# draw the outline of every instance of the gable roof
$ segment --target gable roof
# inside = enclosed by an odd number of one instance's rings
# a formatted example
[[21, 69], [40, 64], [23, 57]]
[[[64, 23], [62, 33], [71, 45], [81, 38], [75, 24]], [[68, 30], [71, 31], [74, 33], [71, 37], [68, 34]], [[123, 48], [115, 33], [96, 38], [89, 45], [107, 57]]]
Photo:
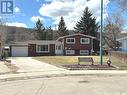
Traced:
[[73, 34], [64, 36], [58, 38], [57, 40], [67, 37], [79, 35], [82, 36], [94, 39], [96, 39], [96, 37], [91, 36], [78, 33], [75, 33], [77, 34]]
[[60, 44], [60, 42], [59, 41], [51, 40], [28, 40], [30, 41], [20, 42], [13, 42], [10, 44], [8, 45], [22, 45], [35, 44]]

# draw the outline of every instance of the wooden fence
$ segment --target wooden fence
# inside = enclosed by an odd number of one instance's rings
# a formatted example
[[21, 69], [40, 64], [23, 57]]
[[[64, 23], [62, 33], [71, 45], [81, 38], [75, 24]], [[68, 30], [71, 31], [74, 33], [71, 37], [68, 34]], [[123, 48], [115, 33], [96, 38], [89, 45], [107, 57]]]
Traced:
[[126, 63], [127, 65], [127, 52], [115, 51], [111, 51], [111, 56], [116, 58], [120, 60], [122, 63]]

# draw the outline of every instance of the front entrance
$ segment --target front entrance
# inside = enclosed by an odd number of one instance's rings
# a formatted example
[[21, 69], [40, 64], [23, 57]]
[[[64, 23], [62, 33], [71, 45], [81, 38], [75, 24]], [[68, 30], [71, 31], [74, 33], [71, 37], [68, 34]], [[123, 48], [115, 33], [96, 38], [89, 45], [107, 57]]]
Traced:
[[63, 50], [62, 45], [56, 45], [55, 54], [58, 55], [63, 55]]
[[36, 44], [29, 44], [28, 47], [28, 56], [36, 56]]

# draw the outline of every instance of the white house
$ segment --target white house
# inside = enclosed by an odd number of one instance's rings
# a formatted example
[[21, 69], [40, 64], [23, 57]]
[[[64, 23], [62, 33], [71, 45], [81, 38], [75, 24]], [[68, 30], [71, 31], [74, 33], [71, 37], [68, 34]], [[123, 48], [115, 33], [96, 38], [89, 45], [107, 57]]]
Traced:
[[127, 51], [127, 37], [124, 37], [116, 40], [119, 41], [121, 44], [121, 50], [123, 51]]

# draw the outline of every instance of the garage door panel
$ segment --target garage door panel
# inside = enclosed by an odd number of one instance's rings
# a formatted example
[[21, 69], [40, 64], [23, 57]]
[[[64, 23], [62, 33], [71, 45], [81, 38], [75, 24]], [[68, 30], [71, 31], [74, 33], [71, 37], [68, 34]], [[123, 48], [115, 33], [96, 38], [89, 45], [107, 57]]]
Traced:
[[20, 57], [24, 56], [28, 56], [28, 47], [27, 46], [25, 47], [12, 47], [12, 56], [18, 56], [16, 57], [20, 56], [18, 57], [22, 56]]

